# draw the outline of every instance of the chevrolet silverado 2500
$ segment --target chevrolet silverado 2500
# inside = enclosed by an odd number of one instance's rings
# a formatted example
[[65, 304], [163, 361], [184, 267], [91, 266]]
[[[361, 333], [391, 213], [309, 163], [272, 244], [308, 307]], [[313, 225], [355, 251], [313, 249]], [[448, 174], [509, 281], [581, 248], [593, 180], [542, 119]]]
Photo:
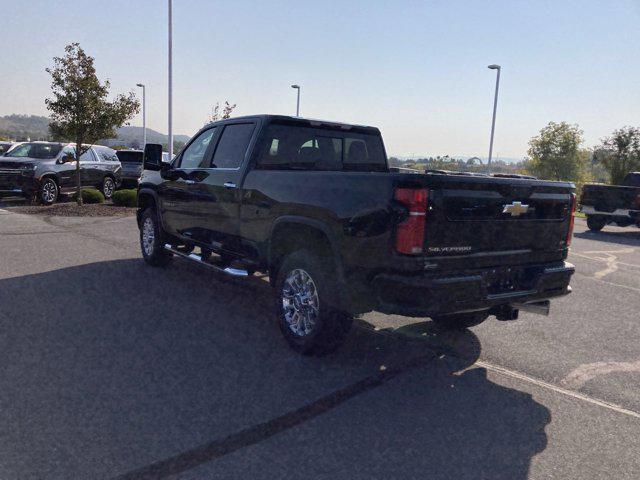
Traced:
[[138, 218], [142, 255], [151, 266], [165, 265], [174, 256], [181, 256], [234, 276], [247, 276], [259, 271], [267, 273], [276, 293], [280, 329], [292, 347], [303, 354], [324, 353], [336, 347], [346, 335], [354, 315], [374, 310], [392, 314], [427, 317], [448, 328], [463, 328], [479, 324], [491, 314], [502, 320], [516, 319], [520, 309], [548, 314], [549, 299], [569, 293], [573, 266], [565, 261], [571, 240], [575, 205], [574, 184], [486, 175], [453, 174], [444, 172], [405, 173], [388, 166], [382, 136], [377, 128], [282, 116], [262, 115], [223, 120], [204, 126], [169, 164], [162, 164], [160, 145], [147, 145], [138, 191]]

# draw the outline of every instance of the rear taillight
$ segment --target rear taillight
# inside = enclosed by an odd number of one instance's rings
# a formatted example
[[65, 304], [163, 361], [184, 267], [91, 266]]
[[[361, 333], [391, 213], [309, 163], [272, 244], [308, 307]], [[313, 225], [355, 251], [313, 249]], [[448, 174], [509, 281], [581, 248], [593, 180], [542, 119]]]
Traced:
[[569, 227], [567, 235], [566, 242], [567, 247], [570, 246], [572, 238], [574, 228], [575, 218], [575, 214], [577, 202], [575, 193], [571, 193], [571, 205], [570, 218]]
[[395, 191], [395, 199], [402, 204], [408, 209], [408, 217], [397, 226], [396, 237], [396, 251], [403, 254], [409, 254], [413, 255], [423, 253], [424, 247], [425, 226], [426, 222], [426, 215], [428, 207], [428, 189], [398, 188]]

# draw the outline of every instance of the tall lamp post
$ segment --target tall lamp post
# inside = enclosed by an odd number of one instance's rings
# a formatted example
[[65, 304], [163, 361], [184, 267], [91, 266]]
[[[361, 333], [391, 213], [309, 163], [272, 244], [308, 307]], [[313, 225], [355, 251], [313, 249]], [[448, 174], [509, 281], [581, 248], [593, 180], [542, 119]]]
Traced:
[[144, 84], [138, 82], [137, 86], [142, 88], [143, 96], [142, 108], [143, 126], [143, 151], [146, 144], [146, 88]]
[[497, 71], [495, 91], [492, 122], [489, 153], [488, 162], [488, 169], [490, 173], [491, 167], [493, 147], [494, 136], [497, 105], [499, 86], [500, 78], [501, 66], [496, 64], [488, 65], [488, 68]]
[[290, 87], [297, 90], [297, 96], [296, 113], [296, 117], [299, 117], [300, 103], [300, 92], [301, 88], [299, 85], [295, 84]]
[[173, 154], [173, 141], [172, 118], [172, 0], [168, 0], [168, 142], [169, 158], [172, 158]]

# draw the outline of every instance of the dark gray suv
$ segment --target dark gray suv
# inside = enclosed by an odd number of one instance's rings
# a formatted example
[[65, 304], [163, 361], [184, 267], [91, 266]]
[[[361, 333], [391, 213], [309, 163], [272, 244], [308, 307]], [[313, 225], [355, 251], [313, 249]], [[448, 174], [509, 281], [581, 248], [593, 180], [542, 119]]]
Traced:
[[142, 173], [143, 155], [143, 151], [139, 150], [118, 150], [116, 153], [122, 165], [122, 182], [124, 187], [137, 188], [139, 179]]
[[[30, 199], [36, 199], [45, 204], [53, 204], [61, 193], [70, 193], [75, 190], [77, 182], [75, 146], [68, 144], [49, 142], [27, 142], [19, 145], [0, 157], [0, 195], [20, 195]], [[110, 198], [121, 183], [121, 165], [114, 150], [104, 146], [92, 145], [79, 159], [81, 182], [83, 186], [94, 187], [100, 190], [106, 198]]]

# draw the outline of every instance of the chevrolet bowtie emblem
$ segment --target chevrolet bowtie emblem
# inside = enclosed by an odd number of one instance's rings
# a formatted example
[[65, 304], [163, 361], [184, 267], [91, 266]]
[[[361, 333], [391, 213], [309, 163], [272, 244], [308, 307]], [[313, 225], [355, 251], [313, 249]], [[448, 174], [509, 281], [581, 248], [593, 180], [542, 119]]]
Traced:
[[505, 205], [502, 213], [507, 213], [514, 217], [517, 217], [523, 214], [528, 212], [529, 208], [529, 205], [523, 204], [519, 201], [515, 201], [511, 203], [513, 204]]

